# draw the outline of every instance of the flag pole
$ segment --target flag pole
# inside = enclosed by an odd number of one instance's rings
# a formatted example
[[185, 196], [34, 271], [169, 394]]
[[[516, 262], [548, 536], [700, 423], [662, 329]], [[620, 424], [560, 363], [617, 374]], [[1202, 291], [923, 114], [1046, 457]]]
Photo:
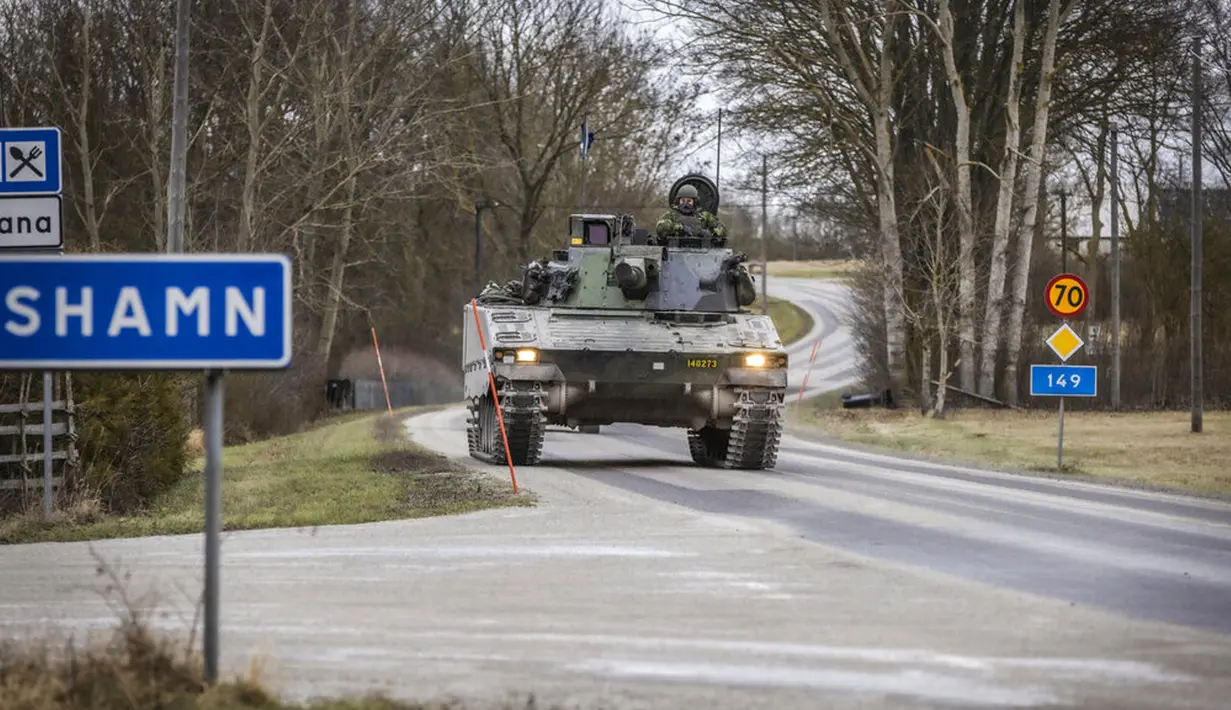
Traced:
[[583, 119], [581, 126], [580, 145], [581, 165], [580, 206], [581, 212], [585, 212], [586, 194], [586, 186], [588, 147], [587, 143], [588, 129], [588, 119]]

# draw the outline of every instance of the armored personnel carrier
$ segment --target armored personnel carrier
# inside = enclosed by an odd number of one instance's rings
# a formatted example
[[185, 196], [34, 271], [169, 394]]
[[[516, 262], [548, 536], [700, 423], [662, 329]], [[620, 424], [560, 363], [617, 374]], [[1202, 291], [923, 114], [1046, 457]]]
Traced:
[[[521, 279], [488, 286], [476, 300], [483, 341], [477, 332], [475, 310], [469, 302], [464, 308], [463, 385], [469, 408], [467, 436], [471, 457], [494, 463], [507, 462], [500, 420], [507, 434], [508, 454], [516, 466], [538, 464], [548, 424], [594, 432], [602, 425], [620, 422], [687, 429], [687, 443], [694, 461], [703, 466], [764, 470], [776, 464], [787, 378], [787, 355], [770, 317], [746, 310], [755, 299], [755, 286], [743, 263], [748, 258], [707, 233], [660, 237], [635, 227], [631, 215], [575, 214], [569, 217], [569, 246], [524, 267]], [[686, 175], [670, 190], [670, 204], [683, 185], [693, 184], [701, 207], [716, 214], [719, 197], [715, 184], [703, 175]], [[493, 399], [488, 366], [495, 380], [499, 405]]]

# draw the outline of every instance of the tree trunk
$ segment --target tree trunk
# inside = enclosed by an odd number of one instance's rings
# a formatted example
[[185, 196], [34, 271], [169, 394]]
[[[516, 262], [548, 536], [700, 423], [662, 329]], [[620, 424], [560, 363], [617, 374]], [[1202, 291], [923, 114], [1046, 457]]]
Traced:
[[994, 393], [996, 361], [1001, 339], [1000, 334], [1003, 315], [1008, 248], [1012, 224], [1012, 216], [1018, 164], [1021, 77], [1025, 34], [1025, 0], [1015, 0], [1013, 36], [1014, 40], [1006, 105], [1006, 144], [1000, 167], [998, 200], [995, 216], [992, 251], [987, 288], [979, 372], [978, 394], [991, 398]]
[[[975, 384], [975, 333], [974, 320], [976, 279], [974, 257], [974, 241], [973, 204], [970, 171], [970, 109], [966, 99], [963, 82], [954, 57], [954, 21], [948, 0], [940, 0], [940, 28], [945, 69], [956, 111], [955, 165], [957, 190], [956, 198], [959, 232], [959, 287], [958, 291], [959, 335], [959, 380], [962, 388], [973, 391]], [[940, 355], [942, 363], [948, 358], [943, 346]], [[938, 397], [943, 403], [943, 390]]]
[[245, 106], [245, 120], [248, 136], [240, 209], [241, 213], [236, 248], [240, 252], [247, 252], [254, 247], [257, 215], [256, 186], [259, 179], [258, 171], [262, 148], [262, 112], [263, 106], [261, 86], [265, 51], [273, 9], [271, 0], [266, 0], [259, 38], [253, 48]]
[[1007, 356], [1003, 398], [1009, 405], [1016, 405], [1018, 400], [1017, 372], [1019, 364], [1035, 227], [1038, 213], [1040, 186], [1047, 142], [1047, 132], [1058, 29], [1062, 21], [1061, 0], [1050, 0], [1047, 24], [1042, 51], [1042, 66], [1040, 75], [1024, 201], [1026, 212], [1018, 238], [1019, 253], [1014, 275], [1007, 341]]
[[330, 270], [329, 289], [326, 295], [326, 299], [317, 351], [323, 361], [327, 363], [330, 356], [341, 305], [347, 252], [353, 233], [353, 203], [356, 191], [356, 180], [352, 175], [349, 179], [346, 190], [347, 202], [343, 210], [342, 220], [338, 242], [335, 247]]
[[[903, 262], [896, 210], [893, 137], [889, 111], [893, 100], [893, 67], [892, 54], [893, 40], [892, 19], [887, 19], [879, 64], [879, 82], [874, 112], [876, 151], [878, 166], [878, 184], [877, 197], [882, 259], [886, 270], [884, 286], [884, 298], [888, 371], [890, 376], [889, 386], [895, 403], [901, 402], [901, 389], [906, 380], [905, 341], [905, 316]], [[886, 10], [892, 10], [893, 0], [887, 0]]]
[[1096, 163], [1094, 188], [1091, 192], [1092, 203], [1091, 208], [1092, 231], [1087, 249], [1088, 271], [1087, 280], [1089, 293], [1085, 319], [1087, 324], [1093, 324], [1099, 320], [1098, 315], [1100, 284], [1101, 279], [1100, 256], [1101, 241], [1103, 222], [1101, 216], [1101, 209], [1104, 203], [1108, 177], [1107, 160], [1110, 124], [1105, 118], [1101, 123], [1094, 153], [1094, 159]]

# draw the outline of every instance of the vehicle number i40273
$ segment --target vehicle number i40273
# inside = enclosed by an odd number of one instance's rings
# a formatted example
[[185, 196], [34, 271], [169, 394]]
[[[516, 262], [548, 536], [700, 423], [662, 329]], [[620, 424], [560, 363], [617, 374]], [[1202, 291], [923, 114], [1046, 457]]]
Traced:
[[709, 358], [691, 358], [687, 360], [687, 366], [690, 368], [717, 368], [719, 364], [717, 359]]

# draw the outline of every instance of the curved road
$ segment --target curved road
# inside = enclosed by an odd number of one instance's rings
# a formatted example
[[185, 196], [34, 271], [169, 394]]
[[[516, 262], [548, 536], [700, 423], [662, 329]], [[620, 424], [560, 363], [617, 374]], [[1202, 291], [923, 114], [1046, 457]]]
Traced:
[[[385, 689], [400, 697], [423, 699], [449, 695], [486, 702], [533, 693], [543, 706], [556, 702], [579, 708], [1020, 708], [1226, 708], [1231, 694], [1231, 505], [898, 459], [787, 435], [776, 469], [766, 472], [723, 471], [692, 466], [682, 431], [611, 425], [595, 436], [557, 429], [548, 433], [543, 466], [516, 469], [517, 480], [538, 504], [457, 516], [329, 528], [228, 533], [223, 544], [223, 662], [228, 671], [243, 672], [252, 653], [269, 653], [271, 683], [291, 697]], [[57, 621], [74, 630], [114, 625], [114, 615], [90, 589], [95, 565], [88, 548], [135, 571], [135, 581], [156, 584], [183, 616], [156, 622], [177, 630], [187, 625], [200, 581], [200, 535], [0, 548], [0, 621], [18, 630]], [[850, 339], [840, 324], [841, 288], [828, 284], [776, 278], [770, 293], [789, 297], [814, 313], [822, 343], [808, 383], [812, 394], [852, 383]], [[473, 467], [506, 478], [510, 470], [467, 459], [462, 409], [451, 408], [407, 420], [413, 439]], [[808, 339], [793, 347], [792, 384], [798, 388], [812, 347]]]
[[[1216, 652], [1205, 660], [1231, 674], [1231, 504], [1043, 478], [989, 472], [865, 452], [794, 436], [784, 436], [778, 466], [771, 472], [734, 472], [696, 468], [690, 461], [683, 431], [614, 424], [595, 437], [562, 429], [549, 432], [542, 466], [522, 471], [532, 488], [546, 476], [575, 478], [700, 513], [725, 515], [775, 526], [790, 535], [834, 549], [927, 574], [939, 573], [991, 588], [1022, 592], [1076, 606], [1095, 608], [1124, 620], [1164, 623], [1217, 635]], [[770, 295], [788, 299], [807, 310], [816, 322], [811, 332], [791, 347], [791, 406], [810, 367], [806, 397], [855, 384], [854, 349], [844, 319], [845, 287], [827, 280], [771, 278]], [[416, 439], [449, 456], [465, 457], [464, 430], [463, 412], [453, 409], [410, 421]], [[809, 365], [813, 342], [821, 340], [814, 364]], [[1006, 617], [1005, 626], [1020, 622]]]
[[787, 347], [789, 358], [789, 380], [792, 397], [797, 398], [806, 373], [808, 374], [803, 398], [807, 399], [825, 392], [847, 388], [855, 384], [858, 378], [854, 345], [846, 320], [849, 301], [849, 290], [839, 282], [819, 279], [770, 278], [766, 288], [770, 296], [788, 300], [809, 313], [814, 322], [813, 328], [799, 340]]

